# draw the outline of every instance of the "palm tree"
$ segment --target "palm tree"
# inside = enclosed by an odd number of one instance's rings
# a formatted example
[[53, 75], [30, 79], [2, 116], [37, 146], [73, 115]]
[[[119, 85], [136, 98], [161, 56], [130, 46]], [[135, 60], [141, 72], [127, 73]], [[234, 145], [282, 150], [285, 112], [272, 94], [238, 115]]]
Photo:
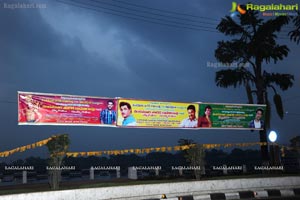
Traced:
[[295, 29], [291, 31], [287, 34], [290, 36], [290, 39], [298, 44], [300, 43], [300, 11], [297, 11], [297, 15], [296, 17], [292, 16], [287, 18], [290, 20], [292, 20], [293, 23], [295, 28], [293, 28]]
[[[219, 70], [216, 74], [215, 81], [217, 86], [225, 88], [231, 86], [235, 88], [238, 86], [244, 86], [247, 93], [248, 103], [253, 104], [254, 102], [253, 96], [256, 95], [256, 104], [267, 104], [266, 119], [266, 129], [264, 130], [260, 131], [260, 142], [267, 142], [266, 131], [270, 126], [270, 103], [268, 97], [268, 90], [270, 87], [274, 91], [274, 95], [273, 99], [278, 113], [281, 119], [283, 118], [283, 107], [281, 97], [274, 86], [278, 86], [282, 90], [286, 90], [293, 85], [294, 76], [289, 74], [269, 73], [263, 69], [263, 64], [267, 64], [272, 62], [276, 63], [288, 56], [289, 48], [285, 45], [280, 45], [276, 42], [277, 36], [276, 34], [280, 32], [282, 27], [287, 24], [289, 20], [285, 17], [279, 17], [265, 21], [262, 19], [258, 18], [258, 11], [247, 11], [247, 13], [242, 15], [237, 16], [236, 20], [228, 16], [222, 19], [217, 28], [221, 32], [228, 36], [235, 37], [229, 41], [219, 41], [217, 49], [215, 51], [215, 56], [218, 61], [227, 64], [238, 63], [238, 67], [234, 69]], [[265, 165], [268, 161], [268, 146], [261, 146], [262, 159]]]

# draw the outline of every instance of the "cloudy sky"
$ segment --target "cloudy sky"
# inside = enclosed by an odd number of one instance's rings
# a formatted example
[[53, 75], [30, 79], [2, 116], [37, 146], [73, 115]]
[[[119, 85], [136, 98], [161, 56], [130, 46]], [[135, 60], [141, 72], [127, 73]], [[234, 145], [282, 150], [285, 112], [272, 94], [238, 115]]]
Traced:
[[[258, 132], [243, 131], [205, 130], [192, 131], [186, 130], [119, 129], [98, 127], [42, 126], [17, 126], [17, 91], [22, 91], [108, 97], [118, 97], [189, 102], [197, 101], [231, 103], [247, 103], [244, 88], [228, 89], [218, 88], [214, 83], [215, 72], [223, 68], [215, 68], [207, 66], [207, 62], [217, 62], [214, 56], [218, 41], [231, 39], [216, 32], [215, 27], [231, 8], [231, 1], [177, 0], [112, 0], [84, 1], [80, 0], [44, 1], [16, 1], [0, 0], [0, 13], [0, 120], [1, 128], [0, 151], [6, 150], [38, 141], [55, 134], [68, 133], [71, 139], [71, 151], [87, 151], [176, 145], [179, 138], [188, 138], [200, 143], [259, 142]], [[288, 45], [290, 49], [288, 57], [284, 61], [263, 66], [268, 72], [292, 73], [295, 77], [294, 87], [287, 91], [281, 92], [287, 113], [283, 121], [279, 119], [274, 111], [272, 115], [272, 126], [279, 134], [279, 143], [286, 145], [293, 136], [300, 135], [296, 125], [300, 120], [299, 100], [300, 76], [299, 46], [289, 41], [285, 33], [280, 33], [279, 43]], [[43, 155], [46, 151], [34, 149], [22, 154], [22, 158], [31, 155]], [[11, 8], [12, 4], [18, 3], [33, 4], [35, 8]]]

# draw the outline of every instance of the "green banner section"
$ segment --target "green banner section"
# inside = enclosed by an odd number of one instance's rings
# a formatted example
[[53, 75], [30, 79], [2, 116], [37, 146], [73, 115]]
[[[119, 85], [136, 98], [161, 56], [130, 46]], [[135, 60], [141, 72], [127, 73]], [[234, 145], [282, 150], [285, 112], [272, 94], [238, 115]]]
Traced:
[[201, 103], [199, 113], [199, 122], [198, 124], [200, 128], [220, 128], [224, 129], [228, 128], [247, 129], [264, 129], [264, 124], [266, 105], [236, 104], [225, 104], [205, 103]]

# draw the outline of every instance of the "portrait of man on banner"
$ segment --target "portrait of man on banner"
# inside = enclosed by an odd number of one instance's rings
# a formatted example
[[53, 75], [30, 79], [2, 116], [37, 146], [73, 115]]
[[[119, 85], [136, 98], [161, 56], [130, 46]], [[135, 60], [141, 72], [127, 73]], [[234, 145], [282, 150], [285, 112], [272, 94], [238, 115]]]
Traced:
[[264, 128], [264, 120], [262, 120], [263, 114], [263, 109], [261, 108], [259, 108], [256, 110], [255, 119], [251, 120], [249, 124], [249, 128], [253, 128], [262, 129]]
[[180, 127], [185, 128], [197, 128], [198, 126], [198, 119], [196, 117], [196, 109], [194, 105], [189, 105], [187, 108], [188, 118], [182, 120], [181, 125], [180, 123]]
[[130, 103], [126, 102], [120, 102], [119, 106], [122, 117], [123, 117], [122, 126], [135, 126], [137, 125], [136, 120], [132, 114], [132, 108]]
[[116, 124], [116, 112], [114, 108], [115, 102], [112, 100], [108, 100], [107, 103], [107, 108], [101, 111], [100, 114], [100, 123], [103, 124], [109, 124], [111, 125]]
[[212, 122], [211, 115], [212, 111], [212, 107], [210, 105], [206, 105], [204, 109], [204, 113], [199, 119], [199, 127], [204, 127], [211, 128], [213, 123]]

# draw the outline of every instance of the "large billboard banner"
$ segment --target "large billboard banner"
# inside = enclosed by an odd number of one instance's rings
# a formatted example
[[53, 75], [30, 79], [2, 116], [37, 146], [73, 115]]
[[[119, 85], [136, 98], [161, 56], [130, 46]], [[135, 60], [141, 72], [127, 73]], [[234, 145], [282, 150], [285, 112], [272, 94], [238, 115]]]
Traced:
[[116, 108], [117, 104], [117, 100], [113, 98], [105, 98], [91, 97], [67, 95], [51, 94], [38, 93], [18, 92], [18, 121], [20, 125], [24, 124], [33, 125], [81, 125], [104, 126], [116, 126], [117, 117]]
[[119, 99], [118, 104], [118, 118], [117, 125], [120, 126], [140, 127], [159, 128], [198, 128], [198, 123], [197, 114], [200, 106], [196, 103], [189, 103], [167, 102], [145, 100]]
[[81, 96], [53, 94], [25, 92], [18, 92], [18, 123], [21, 125], [72, 125], [124, 127], [157, 128], [198, 129], [208, 128], [225, 129], [253, 129], [260, 130], [265, 128], [265, 115], [266, 105], [248, 104], [201, 103], [170, 102], [150, 100], [143, 100], [119, 98], [112, 98]]
[[233, 129], [264, 129], [264, 124], [266, 105], [248, 104], [226, 104], [204, 103], [200, 103], [199, 120], [199, 128], [210, 128]]

